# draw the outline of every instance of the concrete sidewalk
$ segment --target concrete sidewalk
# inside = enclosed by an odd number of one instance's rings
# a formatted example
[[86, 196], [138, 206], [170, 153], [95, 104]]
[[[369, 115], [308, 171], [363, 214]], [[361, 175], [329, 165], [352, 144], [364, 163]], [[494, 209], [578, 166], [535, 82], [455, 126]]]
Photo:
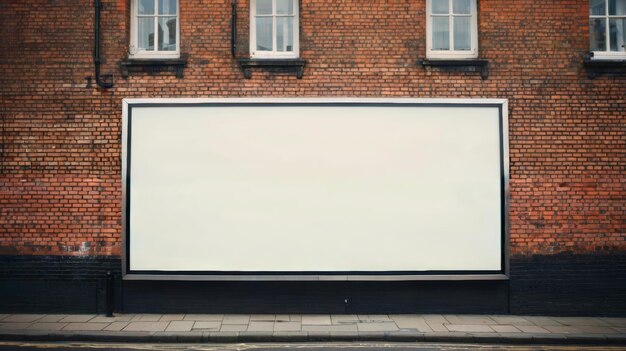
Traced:
[[120, 314], [110, 318], [100, 315], [0, 314], [0, 340], [50, 341], [137, 342], [287, 342], [342, 341], [451, 342], [525, 344], [610, 344], [626, 345], [626, 318], [580, 317], [543, 317], [500, 315], [337, 315], [271, 315], [155, 314]]

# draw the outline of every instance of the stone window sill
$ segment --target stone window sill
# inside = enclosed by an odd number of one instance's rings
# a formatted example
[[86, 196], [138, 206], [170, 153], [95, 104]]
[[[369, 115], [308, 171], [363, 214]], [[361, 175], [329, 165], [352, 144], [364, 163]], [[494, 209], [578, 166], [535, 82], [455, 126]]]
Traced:
[[583, 65], [587, 71], [588, 78], [592, 79], [602, 75], [615, 76], [626, 76], [626, 60], [614, 59], [595, 59], [587, 58], [583, 61]]
[[250, 79], [252, 76], [252, 69], [260, 69], [273, 72], [293, 72], [299, 80], [303, 77], [303, 72], [305, 61], [301, 59], [251, 59], [243, 58], [237, 60], [239, 65], [243, 72], [246, 79]]
[[489, 64], [488, 60], [480, 59], [418, 59], [418, 64], [425, 68], [429, 67], [439, 69], [437, 70], [452, 72], [479, 72], [483, 80], [488, 78], [488, 70]]
[[187, 66], [188, 60], [186, 56], [181, 58], [169, 59], [134, 59], [130, 58], [122, 60], [120, 63], [122, 77], [126, 78], [130, 75], [136, 73], [144, 73], [153, 74], [161, 72], [173, 72], [177, 78], [183, 78], [183, 69]]

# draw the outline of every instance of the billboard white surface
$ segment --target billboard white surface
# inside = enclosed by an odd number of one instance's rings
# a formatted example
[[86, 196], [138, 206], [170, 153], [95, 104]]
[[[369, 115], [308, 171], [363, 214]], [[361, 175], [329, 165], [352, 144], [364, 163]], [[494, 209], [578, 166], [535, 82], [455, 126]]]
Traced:
[[127, 273], [212, 274], [270, 273], [291, 274], [411, 274], [481, 272], [501, 272], [503, 268], [503, 247], [504, 165], [501, 104], [424, 103], [312, 102], [271, 103], [249, 102], [160, 103], [155, 100], [127, 103], [124, 133], [126, 262]]

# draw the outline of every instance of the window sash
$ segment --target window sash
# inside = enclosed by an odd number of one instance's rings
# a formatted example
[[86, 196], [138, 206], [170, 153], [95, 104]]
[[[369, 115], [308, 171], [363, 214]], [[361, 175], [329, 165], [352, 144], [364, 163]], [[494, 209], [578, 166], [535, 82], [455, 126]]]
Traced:
[[[166, 0], [154, 0], [154, 14], [139, 14], [139, 0], [132, 0], [132, 12], [133, 16], [131, 26], [131, 40], [130, 57], [137, 58], [177, 58], [180, 54], [180, 19], [179, 15], [180, 7], [180, 0], [176, 0], [176, 8], [174, 14], [159, 14], [159, 10], [160, 2]], [[173, 18], [176, 20], [175, 37], [175, 50], [159, 50], [159, 19], [164, 18]], [[144, 49], [139, 47], [139, 23], [141, 18], [149, 18], [153, 19], [153, 43], [152, 50]], [[164, 29], [163, 34], [164, 40], [167, 32]], [[165, 39], [163, 42], [165, 45]]]
[[[298, 4], [297, 0], [289, 0], [293, 2], [293, 14], [278, 14], [276, 0], [272, 0], [272, 14], [256, 14], [256, 0], [251, 0], [250, 16], [251, 20], [250, 29], [250, 53], [252, 57], [267, 58], [295, 58], [299, 56], [299, 21]], [[258, 38], [257, 23], [257, 18], [271, 18], [272, 24], [272, 50], [258, 50], [257, 45]], [[292, 51], [279, 51], [277, 45], [278, 38], [277, 27], [278, 18], [292, 18], [292, 25], [283, 29], [283, 42], [286, 43], [291, 35], [292, 41]]]
[[[474, 58], [478, 56], [477, 19], [477, 15], [476, 0], [471, 0], [470, 5], [470, 14], [454, 13], [453, 0], [448, 0], [448, 13], [433, 13], [433, 5], [432, 0], [427, 0], [427, 57], [432, 58]], [[455, 50], [454, 32], [455, 18], [469, 18], [470, 23], [469, 32], [469, 38], [470, 50]], [[448, 49], [434, 49], [434, 18], [448, 18]]]

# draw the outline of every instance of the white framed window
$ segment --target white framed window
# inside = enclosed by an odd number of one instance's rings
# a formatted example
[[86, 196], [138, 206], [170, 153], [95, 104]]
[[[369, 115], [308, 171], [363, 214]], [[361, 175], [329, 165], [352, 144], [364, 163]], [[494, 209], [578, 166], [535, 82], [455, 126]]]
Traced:
[[299, 21], [298, 0], [251, 0], [250, 23], [250, 53], [252, 58], [295, 58], [299, 57]]
[[179, 47], [179, 35], [180, 31], [179, 14], [179, 0], [131, 0], [131, 40], [129, 53], [131, 58], [178, 58], [180, 54]]
[[478, 57], [477, 12], [476, 0], [426, 0], [427, 28], [427, 58], [453, 59], [457, 58], [461, 59]]
[[590, 49], [593, 53], [593, 58], [600, 59], [626, 59], [626, 0], [589, 0], [590, 13], [589, 26]]

